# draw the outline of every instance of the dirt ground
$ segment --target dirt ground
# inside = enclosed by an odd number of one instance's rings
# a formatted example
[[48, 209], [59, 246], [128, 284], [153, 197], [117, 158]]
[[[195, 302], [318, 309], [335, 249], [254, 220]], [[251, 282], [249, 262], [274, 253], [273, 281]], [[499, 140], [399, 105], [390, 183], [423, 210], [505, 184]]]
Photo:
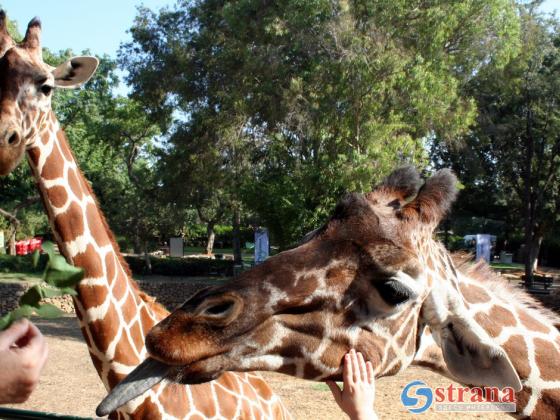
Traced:
[[[91, 363], [75, 317], [68, 316], [55, 320], [47, 320], [35, 319], [34, 321], [47, 337], [50, 351], [49, 360], [43, 373], [40, 385], [29, 401], [24, 404], [11, 407], [87, 417], [94, 416], [95, 407], [105, 395], [105, 391]], [[275, 373], [263, 373], [268, 382], [285, 403], [296, 419], [343, 419], [347, 418], [336, 405], [327, 387], [323, 384], [301, 380]], [[408, 382], [419, 379], [424, 381], [430, 386], [448, 386], [450, 381], [430, 372], [416, 368], [410, 368], [402, 374], [396, 377], [377, 380], [376, 401], [376, 410], [380, 419], [398, 420], [416, 417], [407, 413], [400, 401], [400, 392]], [[494, 419], [510, 418], [502, 414], [441, 414], [430, 410], [422, 415], [422, 419], [473, 419], [477, 418]]]

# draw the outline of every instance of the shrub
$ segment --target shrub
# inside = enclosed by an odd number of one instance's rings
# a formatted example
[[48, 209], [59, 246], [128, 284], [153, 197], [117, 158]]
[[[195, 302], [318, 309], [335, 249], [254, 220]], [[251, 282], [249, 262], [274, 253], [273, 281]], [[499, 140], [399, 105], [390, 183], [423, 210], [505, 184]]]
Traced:
[[6, 273], [7, 272], [32, 273], [41, 273], [45, 268], [48, 258], [46, 254], [41, 255], [37, 267], [33, 267], [32, 255], [20, 256], [15, 256], [0, 254], [0, 272]]
[[[234, 263], [230, 260], [218, 260], [190, 258], [164, 258], [150, 257], [152, 269], [151, 274], [156, 274], [170, 276], [232, 276]], [[125, 258], [131, 269], [134, 274], [147, 274], [146, 264], [143, 257], [133, 256], [126, 256]]]

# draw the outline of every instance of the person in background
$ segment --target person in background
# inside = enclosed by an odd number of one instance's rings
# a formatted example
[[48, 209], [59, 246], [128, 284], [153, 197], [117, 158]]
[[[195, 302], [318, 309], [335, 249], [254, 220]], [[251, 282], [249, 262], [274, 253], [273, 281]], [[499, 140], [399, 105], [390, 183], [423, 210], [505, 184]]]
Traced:
[[26, 401], [38, 384], [40, 374], [46, 362], [48, 354], [48, 347], [45, 339], [37, 327], [26, 319], [22, 319], [0, 333], [0, 404], [15, 403], [22, 403]]
[[362, 354], [352, 349], [349, 353], [345, 355], [343, 370], [343, 387], [342, 391], [334, 381], [326, 381], [336, 402], [343, 411], [349, 416], [351, 420], [376, 420], [377, 418], [374, 410], [375, 388], [375, 380], [373, 366], [370, 361], [365, 362]]

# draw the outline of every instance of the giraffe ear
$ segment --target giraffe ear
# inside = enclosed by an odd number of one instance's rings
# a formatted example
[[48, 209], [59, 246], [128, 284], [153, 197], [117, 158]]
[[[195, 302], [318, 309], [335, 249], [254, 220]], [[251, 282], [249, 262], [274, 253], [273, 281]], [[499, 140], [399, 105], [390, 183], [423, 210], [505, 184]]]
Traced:
[[70, 88], [68, 89], [76, 88], [87, 82], [92, 77], [98, 66], [99, 62], [96, 57], [86, 56], [81, 56], [79, 57], [74, 57], [61, 64], [53, 70], [53, 75], [55, 79], [55, 86], [61, 88]]
[[452, 171], [448, 169], [442, 169], [435, 173], [432, 177], [428, 178], [418, 192], [415, 198], [406, 205], [402, 210], [403, 215], [408, 216], [412, 216], [417, 215], [424, 223], [438, 223], [450, 209], [457, 196], [457, 186], [458, 180]]
[[[444, 301], [441, 296], [433, 296], [433, 290], [424, 303], [422, 310], [422, 316], [433, 332], [435, 340], [440, 346], [449, 372], [461, 382], [468, 385], [491, 386], [501, 388], [510, 387], [517, 391], [522, 389], [521, 381], [505, 350], [495, 343], [485, 330], [466, 313], [452, 296]], [[447, 301], [449, 306], [445, 309], [442, 304], [437, 305], [433, 303]]]

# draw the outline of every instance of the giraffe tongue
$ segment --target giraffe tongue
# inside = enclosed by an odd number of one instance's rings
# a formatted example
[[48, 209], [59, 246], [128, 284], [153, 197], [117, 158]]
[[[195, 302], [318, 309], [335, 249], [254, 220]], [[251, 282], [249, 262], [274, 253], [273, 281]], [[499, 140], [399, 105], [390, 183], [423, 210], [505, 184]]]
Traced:
[[98, 406], [96, 410], [96, 415], [101, 416], [105, 416], [114, 411], [121, 406], [142, 394], [164, 379], [170, 370], [170, 366], [151, 358], [148, 358], [134, 369], [131, 373], [116, 386], [109, 393]]

